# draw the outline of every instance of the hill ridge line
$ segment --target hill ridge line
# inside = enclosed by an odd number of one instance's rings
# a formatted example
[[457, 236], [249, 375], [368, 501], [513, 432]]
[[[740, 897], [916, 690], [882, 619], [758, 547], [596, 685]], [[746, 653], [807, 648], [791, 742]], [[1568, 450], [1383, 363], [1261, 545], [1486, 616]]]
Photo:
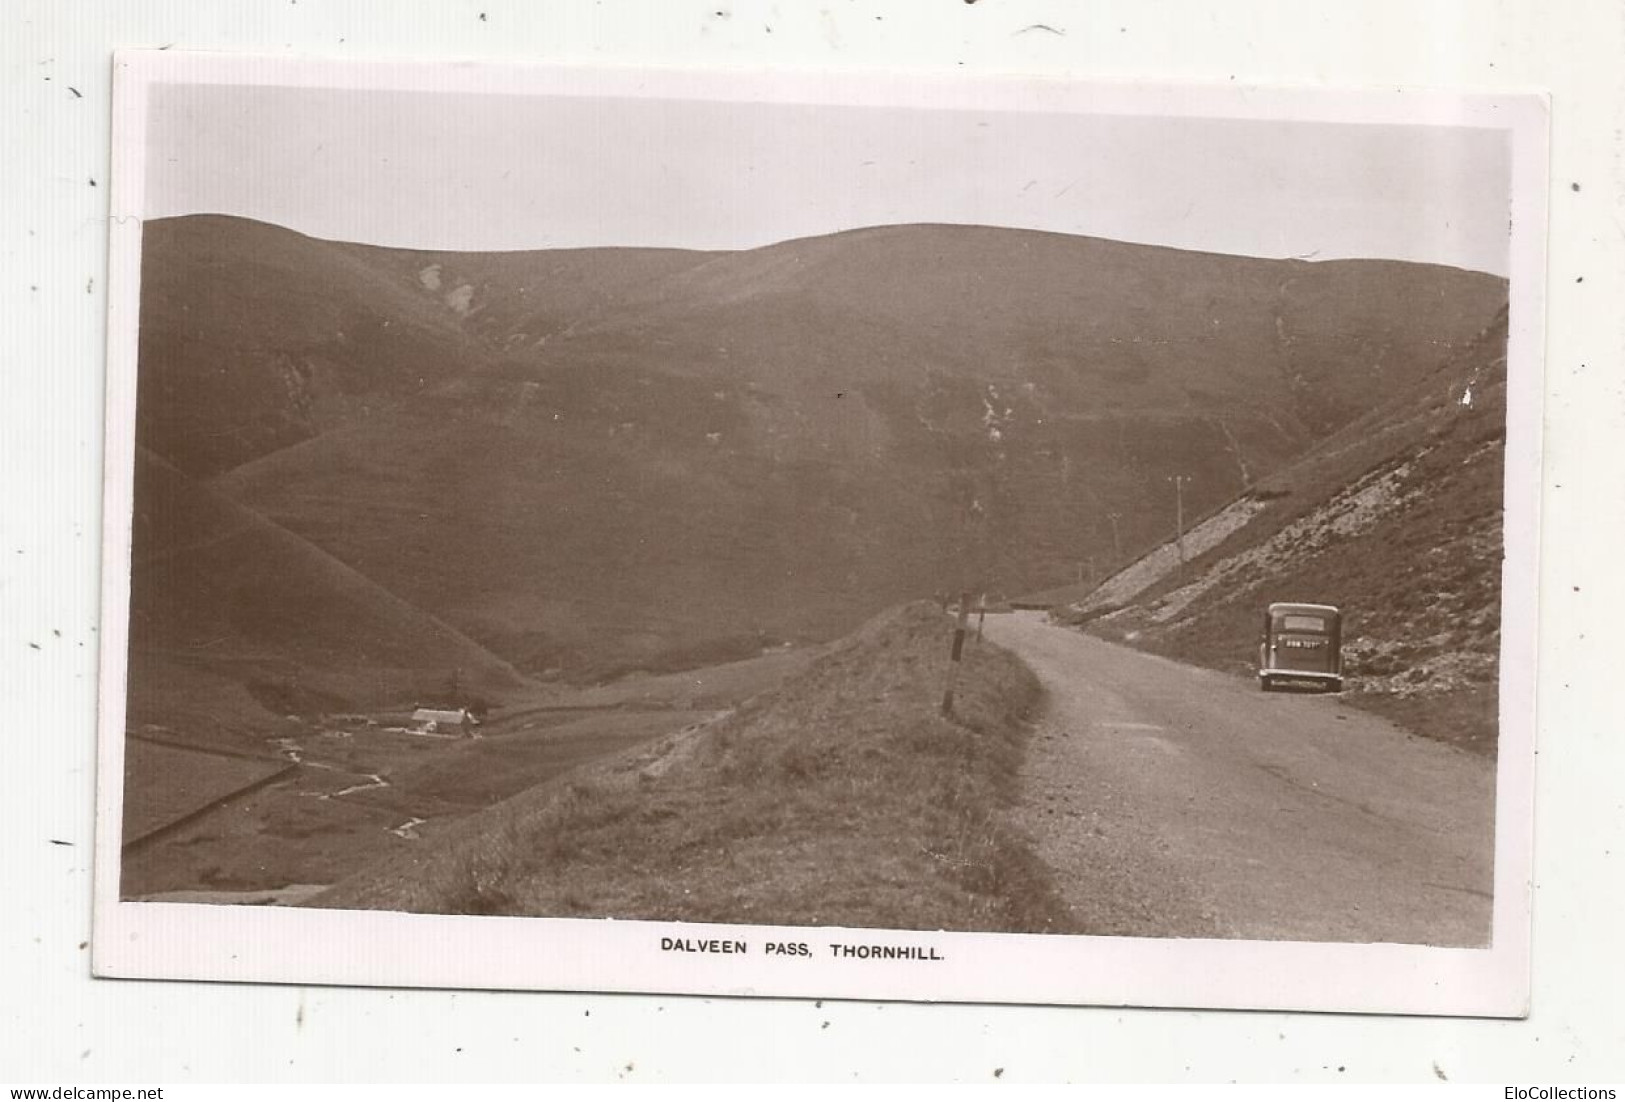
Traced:
[[991, 223], [923, 221], [919, 222], [876, 223], [784, 238], [755, 245], [732, 248], [712, 248], [663, 245], [614, 244], [526, 246], [509, 249], [458, 248], [434, 248], [327, 237], [263, 219], [226, 212], [199, 212], [143, 220], [143, 226], [181, 223], [191, 220], [220, 220], [268, 228], [292, 234], [309, 241], [332, 246], [426, 256], [470, 256], [507, 257], [598, 252], [643, 253], [684, 253], [718, 260], [801, 244], [865, 236], [879, 236], [900, 231], [994, 232], [1071, 242], [1086, 242], [1225, 260], [1310, 266], [1378, 264], [1394, 265], [1461, 273], [1509, 283], [1507, 277], [1481, 270], [1436, 262], [1377, 256], [1320, 257], [1255, 255], [1082, 233]]

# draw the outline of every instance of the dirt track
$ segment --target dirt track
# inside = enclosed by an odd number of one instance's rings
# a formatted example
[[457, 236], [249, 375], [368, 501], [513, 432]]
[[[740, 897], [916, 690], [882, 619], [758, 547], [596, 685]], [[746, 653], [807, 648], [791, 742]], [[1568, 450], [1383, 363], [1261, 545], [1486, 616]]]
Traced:
[[1490, 935], [1494, 801], [1494, 763], [1416, 735], [1327, 696], [1259, 693], [1254, 683], [1170, 662], [1046, 624], [1042, 613], [988, 617], [987, 636], [1021, 655], [1042, 679], [1048, 695], [1025, 771], [1019, 822], [1032, 833], [1077, 918], [1089, 932], [1126, 935], [1483, 945]]

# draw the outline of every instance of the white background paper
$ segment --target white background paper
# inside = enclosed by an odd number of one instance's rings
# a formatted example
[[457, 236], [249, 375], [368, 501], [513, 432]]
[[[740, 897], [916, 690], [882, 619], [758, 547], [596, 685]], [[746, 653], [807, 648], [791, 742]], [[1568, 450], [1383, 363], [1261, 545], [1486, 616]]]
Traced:
[[[913, 3], [460, 2], [393, 7], [292, 0], [252, 3], [8, 4], [0, 23], [0, 459], [0, 696], [6, 721], [0, 826], [9, 898], [0, 910], [0, 1079], [35, 1082], [455, 1079], [932, 1079], [1219, 1080], [1473, 1080], [1572, 1083], [1625, 1078], [1625, 868], [1625, 763], [1613, 690], [1624, 649], [1611, 629], [1625, 613], [1620, 435], [1625, 426], [1625, 180], [1624, 9], [1613, 3], [1308, 3], [1301, 0], [1142, 4], [935, 0]], [[1552, 173], [1540, 734], [1533, 1016], [1522, 1023], [1264, 1014], [429, 992], [91, 981], [81, 943], [89, 941], [110, 55], [116, 46], [166, 46], [325, 56], [926, 69], [1057, 73], [1109, 79], [1551, 91]]]

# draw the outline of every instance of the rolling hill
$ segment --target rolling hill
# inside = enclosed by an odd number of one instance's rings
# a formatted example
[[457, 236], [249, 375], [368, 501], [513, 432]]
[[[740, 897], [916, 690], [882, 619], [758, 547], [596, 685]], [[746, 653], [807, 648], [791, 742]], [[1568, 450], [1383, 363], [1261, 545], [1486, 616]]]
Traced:
[[[525, 672], [582, 681], [745, 657], [784, 640], [829, 639], [897, 600], [970, 588], [1011, 593], [1073, 579], [1081, 562], [1114, 558], [1113, 512], [1126, 558], [1157, 544], [1172, 525], [1169, 475], [1191, 475], [1190, 514], [1213, 510], [1354, 424], [1471, 343], [1506, 301], [1503, 280], [1451, 269], [1380, 261], [1299, 262], [1246, 259], [991, 227], [914, 225], [871, 228], [733, 253], [616, 249], [500, 254], [435, 254], [324, 242], [244, 220], [209, 217], [159, 221], [146, 227], [139, 439], [152, 453]], [[137, 585], [176, 602], [214, 602], [213, 594], [174, 594], [165, 577], [138, 571]]]

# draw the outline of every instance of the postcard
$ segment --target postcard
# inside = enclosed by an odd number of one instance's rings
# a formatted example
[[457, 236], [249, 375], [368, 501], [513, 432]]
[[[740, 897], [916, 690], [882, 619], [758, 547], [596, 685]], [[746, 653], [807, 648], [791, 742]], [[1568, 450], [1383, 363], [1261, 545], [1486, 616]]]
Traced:
[[1539, 95], [1187, 86], [911, 73], [308, 61], [162, 51], [118, 54], [114, 105], [102, 688], [93, 969], [99, 976], [332, 984], [1518, 1016], [1528, 1012], [1547, 106]]

